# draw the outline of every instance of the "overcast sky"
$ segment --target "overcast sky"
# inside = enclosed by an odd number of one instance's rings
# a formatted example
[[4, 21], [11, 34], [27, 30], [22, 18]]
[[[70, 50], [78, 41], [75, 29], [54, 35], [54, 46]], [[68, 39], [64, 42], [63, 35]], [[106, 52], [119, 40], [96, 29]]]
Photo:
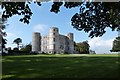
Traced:
[[71, 18], [75, 13], [79, 12], [79, 8], [67, 9], [62, 6], [60, 9], [61, 11], [57, 14], [50, 12], [50, 9], [52, 4], [50, 3], [43, 3], [42, 6], [39, 7], [39, 6], [35, 4], [31, 4], [31, 8], [33, 13], [32, 19], [30, 20], [30, 24], [25, 24], [20, 22], [19, 20], [21, 16], [17, 16], [17, 15], [12, 17], [8, 19], [8, 21], [9, 27], [8, 25], [5, 31], [7, 32], [7, 36], [6, 38], [8, 42], [7, 45], [7, 47], [14, 47], [17, 45], [13, 44], [12, 44], [14, 39], [18, 38], [18, 37], [22, 38], [23, 43], [24, 45], [30, 43], [31, 43], [32, 39], [32, 33], [37, 31], [41, 33], [41, 35], [47, 35], [50, 27], [58, 27], [59, 29], [60, 34], [64, 34], [64, 35], [70, 32], [74, 33], [74, 39], [76, 42], [80, 42], [88, 40], [90, 45], [90, 49], [95, 50], [97, 54], [98, 53], [110, 53], [110, 51], [112, 47], [112, 43], [116, 36], [117, 36], [117, 32], [116, 31], [112, 32], [111, 29], [107, 28], [106, 30], [107, 30], [106, 34], [105, 34], [101, 37], [96, 37], [92, 38], [92, 39], [88, 37], [89, 34], [82, 31], [79, 31], [72, 27], [71, 24]]

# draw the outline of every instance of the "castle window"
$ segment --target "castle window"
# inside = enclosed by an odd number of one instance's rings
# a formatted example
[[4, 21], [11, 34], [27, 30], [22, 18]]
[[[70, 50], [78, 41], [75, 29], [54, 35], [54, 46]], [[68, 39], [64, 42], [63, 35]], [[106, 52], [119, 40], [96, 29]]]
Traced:
[[67, 45], [69, 45], [69, 42], [67, 42]]
[[56, 31], [58, 32], [58, 28]]
[[54, 43], [55, 42], [55, 38], [53, 38]]
[[62, 49], [63, 51], [64, 47], [63, 45], [62, 45], [60, 45], [60, 49]]
[[53, 29], [54, 32], [56, 29]]
[[55, 43], [53, 46], [53, 49], [55, 49]]
[[52, 34], [55, 35], [55, 33]]
[[69, 51], [69, 46], [68, 49]]

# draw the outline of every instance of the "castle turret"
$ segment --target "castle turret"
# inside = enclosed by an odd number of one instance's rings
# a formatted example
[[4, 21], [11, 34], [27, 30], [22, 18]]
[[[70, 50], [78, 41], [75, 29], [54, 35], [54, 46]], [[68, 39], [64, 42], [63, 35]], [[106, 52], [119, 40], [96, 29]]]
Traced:
[[68, 33], [67, 36], [69, 39], [73, 41], [73, 36], [74, 38], [73, 33]]
[[35, 31], [32, 35], [32, 51], [35, 52], [40, 52], [41, 50], [41, 46], [40, 48], [41, 44], [41, 37], [40, 33], [36, 32]]
[[59, 45], [59, 32], [58, 28], [54, 27], [51, 27], [49, 33], [49, 52], [52, 53], [58, 53]]

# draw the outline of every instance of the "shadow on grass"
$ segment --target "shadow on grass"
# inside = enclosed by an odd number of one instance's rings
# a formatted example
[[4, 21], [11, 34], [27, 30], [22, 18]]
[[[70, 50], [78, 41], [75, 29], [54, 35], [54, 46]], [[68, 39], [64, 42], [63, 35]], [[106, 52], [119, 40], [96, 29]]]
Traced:
[[120, 61], [119, 59], [120, 57], [101, 57], [103, 56], [95, 57], [88, 57], [84, 56], [76, 57], [46, 57], [42, 56], [32, 57], [9, 57], [5, 56], [7, 57], [3, 57], [3, 61], [2, 62], [3, 66], [2, 71], [3, 69], [3, 75], [2, 73], [3, 79], [14, 78], [72, 78], [81, 78], [83, 79], [88, 78], [86, 79], [93, 78], [118, 78], [119, 76], [119, 67]]

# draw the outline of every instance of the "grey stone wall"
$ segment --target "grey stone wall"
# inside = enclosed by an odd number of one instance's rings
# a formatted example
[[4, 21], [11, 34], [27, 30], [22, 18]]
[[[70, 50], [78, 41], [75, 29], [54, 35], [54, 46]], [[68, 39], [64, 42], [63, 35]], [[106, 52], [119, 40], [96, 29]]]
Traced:
[[40, 52], [41, 50], [41, 46], [40, 48], [41, 42], [41, 37], [40, 33], [36, 32], [35, 31], [32, 35], [32, 51], [35, 52]]
[[[39, 40], [38, 33], [36, 35], [34, 32], [33, 37], [34, 38], [33, 41], [32, 47], [33, 46], [32, 48], [34, 49], [32, 49], [33, 51], [38, 50], [40, 50], [40, 49], [37, 48], [41, 48], [41, 51], [42, 52], [51, 54], [54, 53], [62, 54], [66, 52], [69, 53], [74, 53], [74, 38], [73, 33], [68, 33], [67, 36], [59, 34], [59, 29], [56, 27], [51, 27], [49, 31], [49, 34], [45, 36], [42, 36], [40, 41], [40, 38]], [[41, 44], [42, 45], [39, 44], [40, 42]], [[35, 49], [36, 48], [38, 49]]]

